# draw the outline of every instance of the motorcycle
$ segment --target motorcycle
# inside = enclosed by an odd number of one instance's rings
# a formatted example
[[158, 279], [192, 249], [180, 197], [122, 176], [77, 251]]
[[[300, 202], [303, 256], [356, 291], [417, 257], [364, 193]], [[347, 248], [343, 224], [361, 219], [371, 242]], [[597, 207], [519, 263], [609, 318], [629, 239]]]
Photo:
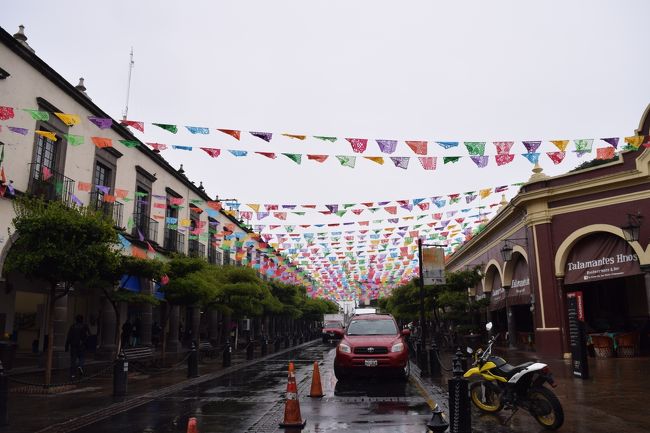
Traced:
[[[492, 348], [498, 334], [490, 339], [485, 350], [479, 348], [475, 353], [471, 348], [467, 348], [468, 353], [472, 354], [473, 362], [472, 367], [464, 375], [465, 379], [479, 378], [470, 384], [470, 397], [473, 404], [481, 411], [494, 414], [505, 408], [514, 411], [505, 423], [511, 419], [520, 408], [529, 412], [546, 430], [557, 430], [563, 424], [564, 416], [562, 405], [552, 390], [544, 386], [546, 382], [552, 387], [556, 387], [551, 373], [547, 365], [539, 362], [528, 362], [515, 366], [508, 364], [503, 358], [492, 355]], [[488, 332], [493, 328], [490, 321], [486, 326]]]

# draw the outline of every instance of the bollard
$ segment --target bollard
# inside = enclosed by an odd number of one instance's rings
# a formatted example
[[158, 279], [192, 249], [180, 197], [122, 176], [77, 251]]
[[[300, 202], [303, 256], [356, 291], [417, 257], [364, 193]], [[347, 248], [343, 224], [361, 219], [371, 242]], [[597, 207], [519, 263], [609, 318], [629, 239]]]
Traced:
[[8, 425], [8, 379], [5, 374], [3, 366], [0, 360], [0, 426], [4, 426]]
[[263, 337], [261, 341], [261, 356], [263, 357], [267, 355], [268, 351], [268, 339], [265, 337]]
[[443, 413], [437, 405], [433, 411], [431, 420], [426, 424], [427, 428], [433, 433], [444, 433], [447, 429], [449, 427], [449, 423], [446, 421]]
[[274, 343], [274, 352], [278, 352], [280, 349], [282, 341], [280, 337], [276, 337]]
[[441, 378], [441, 366], [439, 361], [439, 357], [438, 348], [434, 338], [431, 347], [429, 351], [429, 362], [430, 376], [433, 378]]
[[230, 344], [230, 341], [228, 340], [225, 347], [222, 356], [223, 354], [223, 367], [230, 367], [231, 365], [232, 348]]
[[248, 344], [246, 347], [246, 359], [248, 360], [252, 360], [254, 357], [254, 342], [253, 340], [249, 340]]
[[197, 348], [195, 342], [191, 343], [190, 353], [187, 362], [188, 367], [187, 376], [189, 378], [195, 378], [199, 376], [198, 367], [198, 355]]
[[297, 346], [298, 344], [298, 339], [296, 334], [294, 334], [292, 338], [292, 346]]
[[471, 410], [468, 389], [468, 380], [462, 377], [464, 372], [462, 368], [462, 352], [458, 349], [453, 360], [453, 378], [448, 380], [449, 398], [449, 413], [450, 433], [471, 433]]
[[[461, 359], [461, 367], [463, 371], [463, 373], [467, 371], [468, 369], [468, 359], [465, 353], [462, 354]], [[461, 349], [459, 347], [457, 350], [457, 353], [460, 352], [462, 353]]]
[[115, 362], [113, 369], [113, 396], [119, 397], [120, 396], [125, 396], [127, 392], [128, 372], [128, 361], [123, 351], [121, 351], [118, 358]]

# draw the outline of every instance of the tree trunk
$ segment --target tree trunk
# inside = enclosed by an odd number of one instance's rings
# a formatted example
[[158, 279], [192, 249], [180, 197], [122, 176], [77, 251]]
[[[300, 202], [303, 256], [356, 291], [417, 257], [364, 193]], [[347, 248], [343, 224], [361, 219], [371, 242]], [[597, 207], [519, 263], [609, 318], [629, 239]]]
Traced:
[[52, 373], [53, 354], [54, 344], [54, 323], [56, 287], [57, 283], [50, 283], [50, 293], [48, 299], [48, 317], [47, 322], [48, 340], [48, 344], [46, 356], [45, 373], [45, 384], [48, 385], [51, 383]]

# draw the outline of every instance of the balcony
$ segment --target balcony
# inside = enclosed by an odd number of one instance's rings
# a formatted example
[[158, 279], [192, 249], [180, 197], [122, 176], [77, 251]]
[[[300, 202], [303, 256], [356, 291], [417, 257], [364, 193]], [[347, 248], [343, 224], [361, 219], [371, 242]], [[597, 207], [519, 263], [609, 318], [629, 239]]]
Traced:
[[208, 261], [210, 264], [217, 265], [221, 265], [222, 263], [222, 254], [221, 250], [218, 250], [212, 243], [208, 249]]
[[140, 233], [149, 241], [157, 243], [158, 229], [159, 222], [155, 220], [150, 218], [147, 214], [137, 212], [133, 214], [134, 228], [133, 226], [132, 235], [135, 237], [139, 237]]
[[170, 251], [182, 254], [186, 253], [185, 252], [185, 234], [173, 229], [166, 228], [165, 231], [164, 248]]
[[205, 257], [205, 245], [194, 239], [190, 239], [188, 242], [188, 255], [191, 257], [197, 257], [201, 258]]
[[102, 213], [105, 217], [110, 218], [113, 222], [115, 227], [122, 228], [123, 214], [124, 207], [123, 203], [117, 202], [110, 203], [103, 200], [103, 194], [96, 191], [90, 194], [89, 207]]
[[67, 205], [72, 205], [72, 196], [75, 191], [75, 181], [56, 171], [51, 170], [40, 163], [30, 163], [30, 170], [29, 193], [32, 195], [41, 197], [46, 200], [51, 201], [61, 201]]

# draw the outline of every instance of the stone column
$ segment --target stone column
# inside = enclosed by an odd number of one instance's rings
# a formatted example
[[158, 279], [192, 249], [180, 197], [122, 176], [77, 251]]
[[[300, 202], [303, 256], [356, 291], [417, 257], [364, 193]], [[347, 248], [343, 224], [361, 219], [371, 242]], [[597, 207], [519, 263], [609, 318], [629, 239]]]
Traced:
[[510, 290], [510, 286], [504, 286], [506, 307], [506, 312], [508, 335], [508, 346], [515, 349], [517, 340], [516, 337], [516, 324], [515, 324], [513, 308], [512, 306], [508, 305], [508, 297]]
[[103, 359], [113, 359], [116, 350], [115, 337], [116, 315], [112, 303], [106, 298], [102, 298], [101, 307], [100, 329], [101, 337], [100, 346], [97, 351], [98, 358]]
[[[198, 343], [199, 339], [200, 327], [200, 320], [201, 312], [199, 306], [192, 306], [190, 312], [191, 310], [191, 323], [188, 324], [188, 326], [191, 326], [191, 330], [192, 340]], [[191, 341], [188, 342], [191, 348]]]
[[67, 337], [68, 325], [68, 296], [66, 295], [55, 300], [54, 323], [53, 361], [53, 368], [67, 368], [70, 364], [69, 354], [65, 352], [65, 342]]
[[179, 339], [179, 305], [171, 305], [169, 308], [169, 329], [167, 343], [167, 352], [177, 352], [180, 350], [181, 346]]
[[647, 310], [648, 314], [650, 314], [650, 264], [645, 264], [647, 265], [641, 265], [640, 267], [642, 272], [644, 272], [644, 279], [646, 296]]

